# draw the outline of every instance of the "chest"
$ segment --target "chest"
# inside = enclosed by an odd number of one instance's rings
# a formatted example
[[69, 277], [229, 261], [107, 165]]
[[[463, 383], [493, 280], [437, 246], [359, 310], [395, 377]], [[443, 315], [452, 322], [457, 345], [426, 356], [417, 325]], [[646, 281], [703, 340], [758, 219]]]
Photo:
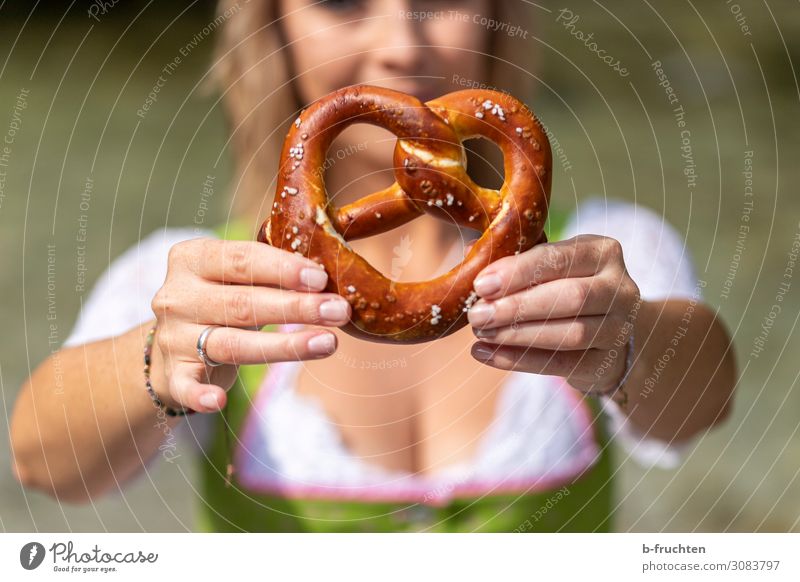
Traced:
[[472, 458], [482, 437], [495, 418], [498, 395], [509, 373], [477, 362], [469, 353], [474, 338], [469, 328], [465, 328], [433, 344], [398, 346], [363, 342], [337, 331], [339, 346], [336, 354], [324, 360], [305, 362], [297, 378], [297, 392], [318, 400], [350, 451], [369, 462], [388, 469], [427, 474]]

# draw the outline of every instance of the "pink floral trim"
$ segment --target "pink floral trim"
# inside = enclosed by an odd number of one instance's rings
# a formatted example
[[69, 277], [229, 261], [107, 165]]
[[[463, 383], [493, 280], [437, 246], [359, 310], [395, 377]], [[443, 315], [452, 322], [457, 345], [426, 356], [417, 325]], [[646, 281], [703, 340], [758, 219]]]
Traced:
[[[258, 478], [245, 468], [252, 462], [252, 455], [247, 452], [247, 443], [254, 443], [258, 432], [259, 411], [264, 410], [273, 394], [285, 379], [296, 362], [282, 362], [269, 365], [267, 374], [245, 419], [241, 438], [234, 454], [235, 465], [246, 470], [236, 470], [237, 480], [244, 489], [257, 493], [278, 495], [291, 499], [306, 499], [375, 502], [419, 503], [434, 506], [445, 506], [452, 500], [506, 494], [529, 494], [558, 489], [573, 482], [596, 463], [600, 453], [600, 448], [594, 436], [591, 411], [583, 398], [562, 379], [552, 377], [575, 405], [572, 410], [578, 414], [578, 421], [581, 428], [581, 452], [567, 468], [556, 473], [494, 480], [471, 480], [459, 483], [440, 479], [436, 480], [417, 477], [412, 474], [402, 477], [397, 481], [380, 484], [338, 486], [300, 483], [291, 481], [277, 474], [273, 479]], [[298, 326], [286, 325], [278, 329], [291, 331]]]

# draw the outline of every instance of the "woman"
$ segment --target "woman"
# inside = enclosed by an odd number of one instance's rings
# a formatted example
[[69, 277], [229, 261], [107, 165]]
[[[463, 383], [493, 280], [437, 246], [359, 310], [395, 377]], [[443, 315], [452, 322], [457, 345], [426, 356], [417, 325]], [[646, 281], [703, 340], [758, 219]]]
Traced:
[[[202, 445], [201, 528], [232, 531], [559, 530], [608, 530], [613, 507], [607, 439], [613, 435], [641, 462], [664, 467], [676, 463], [682, 444], [728, 415], [734, 382], [734, 366], [727, 333], [708, 307], [698, 301], [699, 289], [678, 236], [653, 213], [627, 204], [587, 203], [568, 217], [550, 216], [549, 243], [489, 265], [474, 283], [480, 299], [469, 312], [469, 326], [441, 340], [411, 347], [364, 342], [335, 330], [348, 320], [351, 306], [340, 296], [322, 292], [328, 275], [309, 259], [252, 241], [270, 206], [278, 153], [286, 129], [305, 105], [340, 87], [363, 82], [405, 91], [425, 100], [462, 88], [463, 80], [479, 80], [530, 103], [532, 77], [518, 38], [487, 22], [510, 22], [528, 31], [531, 10], [522, 3], [461, 0], [421, 3], [404, 0], [339, 1], [283, 0], [242, 4], [227, 0], [219, 6], [225, 22], [214, 67], [230, 118], [238, 175], [233, 201], [236, 219], [208, 233], [173, 228], [155, 233], [116, 260], [98, 284], [65, 346], [36, 370], [19, 394], [12, 425], [15, 472], [23, 484], [71, 501], [84, 501], [120, 487], [160, 451], [170, 461], [164, 435], [181, 422]], [[426, 280], [459, 263], [472, 233], [425, 216], [391, 232], [351, 243], [372, 265], [397, 280]], [[333, 146], [326, 174], [327, 189], [340, 206], [391, 183], [391, 134], [359, 124], [346, 130]], [[480, 143], [470, 154], [470, 171], [481, 182], [497, 184], [496, 152]], [[142, 375], [142, 352], [154, 328], [150, 384], [165, 409], [198, 411], [196, 415], [170, 417], [150, 403]], [[56, 365], [66, 392], [63, 401], [50, 399]], [[225, 487], [228, 456], [236, 467], [231, 487]], [[209, 327], [202, 356], [195, 350], [199, 336]], [[214, 422], [205, 438], [202, 426]]]

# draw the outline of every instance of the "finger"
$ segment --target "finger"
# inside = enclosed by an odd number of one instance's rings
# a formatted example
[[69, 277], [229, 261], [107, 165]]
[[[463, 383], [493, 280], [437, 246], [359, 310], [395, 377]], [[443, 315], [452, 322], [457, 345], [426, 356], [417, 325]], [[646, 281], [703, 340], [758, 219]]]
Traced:
[[[191, 306], [176, 305], [175, 310], [193, 318], [199, 323], [238, 327], [262, 327], [269, 324], [300, 323], [329, 326], [341, 326], [348, 322], [351, 314], [350, 304], [340, 295], [332, 293], [311, 293], [290, 291], [256, 286], [202, 284], [197, 290], [205, 300], [193, 302]], [[195, 310], [188, 314], [189, 309]]]
[[207, 378], [205, 367], [202, 363], [195, 364], [179, 363], [173, 371], [170, 380], [170, 386], [173, 399], [177, 401], [180, 406], [204, 413], [215, 412], [224, 408], [227, 402], [227, 392], [219, 386], [214, 384], [201, 382], [198, 378]]
[[[248, 365], [286, 361], [309, 360], [327, 357], [336, 351], [337, 343], [337, 336], [329, 331], [314, 329], [291, 332], [271, 332], [251, 331], [228, 327], [214, 328], [207, 338], [205, 346], [205, 354], [214, 361], [225, 364]], [[202, 330], [199, 326], [194, 336], [186, 339], [187, 344], [193, 345]]]
[[[501, 369], [564, 377], [574, 384], [585, 386], [593, 386], [598, 382], [606, 378], [615, 378], [615, 373], [620, 369], [619, 358], [608, 358], [608, 350], [598, 350], [594, 349], [570, 351], [515, 347], [511, 346], [498, 346], [477, 341], [472, 347], [471, 354], [480, 362]], [[606, 360], [610, 361], [607, 367], [603, 367]]]
[[520, 322], [607, 314], [610, 310], [618, 291], [611, 283], [600, 277], [582, 277], [548, 282], [495, 300], [481, 299], [472, 306], [468, 312], [469, 323], [476, 327], [501, 327]]
[[476, 337], [483, 341], [498, 345], [519, 346], [555, 350], [583, 350], [591, 348], [609, 348], [613, 346], [623, 323], [608, 315], [601, 315], [540, 321], [532, 321], [517, 323], [502, 327], [473, 329]]
[[573, 277], [586, 277], [596, 274], [613, 256], [617, 243], [614, 239], [593, 235], [580, 235], [570, 239], [553, 243], [539, 244], [523, 253], [502, 258], [494, 262], [479, 273], [474, 282], [474, 289], [482, 298], [495, 298], [513, 293], [529, 287], [551, 281]]
[[230, 241], [210, 239], [204, 239], [202, 254], [193, 269], [203, 279], [227, 283], [276, 286], [284, 289], [320, 291], [325, 288], [329, 277], [320, 264], [302, 256], [255, 241]]

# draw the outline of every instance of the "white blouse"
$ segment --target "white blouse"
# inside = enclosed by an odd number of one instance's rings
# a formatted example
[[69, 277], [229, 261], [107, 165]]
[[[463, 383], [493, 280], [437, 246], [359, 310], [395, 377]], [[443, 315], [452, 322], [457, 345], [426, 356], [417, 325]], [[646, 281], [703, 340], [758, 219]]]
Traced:
[[[585, 418], [576, 413], [576, 393], [554, 377], [512, 371], [501, 394], [495, 419], [470, 462], [447, 468], [420, 489], [418, 476], [383, 470], [350, 454], [322, 407], [311, 398], [298, 395], [293, 389], [293, 379], [302, 362], [288, 362], [272, 365], [253, 407], [259, 408], [245, 421], [246, 450], [238, 452], [237, 470], [240, 479], [256, 488], [278, 481], [303, 486], [310, 490], [321, 487], [378, 485], [397, 491], [453, 492], [452, 482], [467, 486], [511, 474], [523, 478], [559, 478], [580, 465], [590, 465], [599, 455], [595, 445], [586, 436]], [[701, 299], [693, 266], [684, 241], [671, 226], [653, 211], [630, 203], [592, 199], [581, 204], [571, 216], [562, 236], [566, 239], [583, 232], [615, 237], [622, 245], [626, 267], [645, 300], [677, 297]], [[94, 286], [65, 345], [72, 346], [119, 335], [154, 317], [150, 304], [166, 276], [168, 250], [179, 241], [200, 237], [216, 237], [212, 231], [187, 228], [166, 228], [153, 232], [115, 259]], [[603, 398], [602, 403], [609, 420], [612, 435], [628, 454], [644, 467], [674, 468], [680, 463], [687, 447], [644, 436], [636, 431], [613, 401]], [[175, 432], [187, 447], [205, 447], [211, 433], [213, 415], [196, 414], [187, 418]], [[463, 242], [451, 252], [463, 256]], [[149, 464], [158, 462], [162, 455], [154, 455]]]

